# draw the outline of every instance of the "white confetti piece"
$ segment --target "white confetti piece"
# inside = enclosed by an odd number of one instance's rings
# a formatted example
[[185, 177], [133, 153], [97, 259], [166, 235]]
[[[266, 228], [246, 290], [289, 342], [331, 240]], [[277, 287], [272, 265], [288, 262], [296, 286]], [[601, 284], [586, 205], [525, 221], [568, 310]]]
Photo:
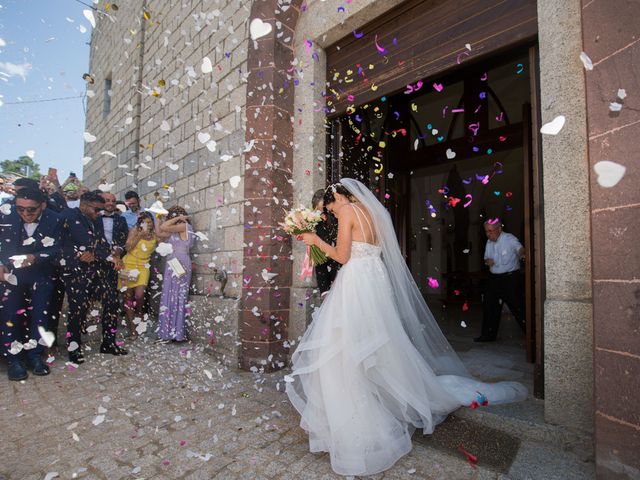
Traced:
[[58, 472], [48, 472], [44, 478], [44, 480], [51, 480], [60, 476]]
[[105, 416], [103, 415], [97, 415], [92, 422], [93, 426], [97, 426], [104, 422], [105, 418]]
[[613, 112], [618, 112], [622, 110], [623, 105], [617, 102], [611, 102], [609, 105], [609, 110]]
[[210, 134], [206, 132], [200, 132], [197, 134], [197, 138], [200, 143], [205, 144], [210, 140]]
[[173, 253], [173, 247], [171, 243], [164, 242], [160, 242], [156, 248], [156, 252], [161, 256], [163, 257]]
[[590, 71], [593, 70], [593, 64], [591, 60], [588, 55], [584, 52], [581, 52], [580, 56], [580, 60], [581, 60], [583, 64], [585, 69]]
[[543, 125], [540, 130], [541, 134], [553, 135], [557, 135], [562, 129], [564, 125], [566, 120], [563, 115], [560, 115], [556, 117], [555, 116], [554, 120]]
[[78, 435], [74, 432], [72, 432], [72, 437], [74, 441], [79, 442], [79, 440], [80, 440]]
[[85, 142], [90, 143], [95, 142], [97, 139], [97, 137], [88, 132], [84, 132], [83, 136], [85, 141]]
[[179, 169], [179, 165], [172, 163], [167, 163], [167, 167], [173, 171], [177, 171]]
[[113, 183], [103, 183], [98, 186], [98, 189], [103, 192], [107, 193], [111, 191], [111, 189], [116, 185]]
[[626, 91], [625, 89], [618, 89], [617, 96], [620, 100], [624, 100], [626, 97], [627, 96]]
[[4, 215], [9, 215], [11, 212], [11, 204], [9, 203], [5, 203], [0, 206], [0, 213], [2, 213]]
[[171, 129], [169, 122], [165, 120], [164, 119], [161, 123], [160, 128], [162, 131], [166, 132], [170, 131], [170, 127]]
[[257, 18], [251, 21], [250, 26], [250, 35], [253, 41], [270, 34], [273, 28], [271, 24], [264, 22], [261, 19]]
[[213, 66], [211, 61], [208, 57], [204, 57], [201, 64], [201, 70], [203, 74], [207, 74], [212, 72], [213, 70]]
[[28, 150], [24, 153], [26, 153], [26, 155], [32, 159], [33, 159], [35, 155], [35, 151], [33, 150]]
[[293, 377], [289, 375], [285, 375], [284, 377], [284, 381], [287, 383], [291, 383], [295, 381], [294, 377]]
[[17, 286], [18, 282], [17, 281], [17, 277], [13, 274], [9, 273], [5, 273], [7, 274], [4, 274], [5, 281], [11, 284], [12, 285]]
[[27, 246], [33, 244], [36, 240], [32, 237], [28, 237], [27, 239], [23, 241], [23, 246]]
[[25, 255], [13, 255], [15, 256], [10, 256], [9, 258], [12, 262], [15, 268], [21, 268], [23, 263], [27, 258], [27, 256]]
[[53, 344], [55, 340], [55, 335], [53, 332], [47, 331], [42, 326], [38, 326], [38, 331], [40, 335], [40, 340], [39, 342], [47, 347], [51, 347]]
[[212, 380], [213, 377], [211, 372], [208, 370], [204, 369], [203, 372], [207, 377], [210, 380]]
[[599, 185], [605, 188], [610, 188], [616, 185], [624, 177], [627, 168], [613, 161], [598, 161], [594, 166], [594, 170], [597, 175], [597, 181]]
[[230, 178], [229, 177], [229, 182], [232, 188], [236, 188], [239, 186], [241, 179], [241, 177], [236, 175]]
[[149, 187], [153, 187], [157, 186], [157, 183], [154, 181], [149, 180], [148, 182], [147, 180], [147, 186]]
[[42, 245], [45, 247], [50, 247], [54, 245], [55, 241], [53, 238], [46, 236], [42, 239]]
[[16, 340], [15, 340], [10, 344], [10, 348], [9, 353], [13, 355], [16, 355], [22, 351], [24, 347], [22, 343], [21, 343]]
[[100, 155], [104, 155], [112, 158], [116, 158], [117, 156], [117, 155], [110, 151], [104, 151], [100, 153], [102, 154]]
[[96, 23], [94, 15], [92, 11], [88, 9], [84, 9], [83, 12], [84, 17], [88, 20], [92, 27], [94, 28], [96, 27]]
[[213, 140], [208, 140], [210, 141], [206, 142], [206, 148], [211, 152], [215, 152], [217, 146], [217, 142]]
[[467, 328], [467, 325], [465, 321], [461, 321], [460, 325], [461, 325], [462, 328]]
[[73, 341], [68, 345], [67, 350], [70, 352], [72, 352], [78, 349], [79, 348], [79, 344], [77, 342]]

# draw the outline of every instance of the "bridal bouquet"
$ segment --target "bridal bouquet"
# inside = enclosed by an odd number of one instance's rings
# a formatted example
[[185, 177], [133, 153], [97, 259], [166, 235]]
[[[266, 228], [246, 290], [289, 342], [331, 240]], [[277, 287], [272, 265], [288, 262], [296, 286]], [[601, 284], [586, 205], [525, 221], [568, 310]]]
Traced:
[[[290, 210], [286, 215], [283, 223], [279, 223], [285, 232], [291, 235], [299, 235], [305, 233], [314, 233], [317, 225], [322, 219], [321, 212], [301, 207]], [[327, 255], [316, 246], [307, 247], [307, 253], [305, 260], [301, 277], [309, 276], [313, 266], [321, 265], [328, 260]]]

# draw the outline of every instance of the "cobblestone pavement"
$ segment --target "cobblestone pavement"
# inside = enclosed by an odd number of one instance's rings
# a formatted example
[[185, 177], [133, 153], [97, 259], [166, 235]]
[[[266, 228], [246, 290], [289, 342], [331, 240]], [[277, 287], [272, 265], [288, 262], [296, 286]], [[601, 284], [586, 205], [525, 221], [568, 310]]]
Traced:
[[[65, 364], [63, 356], [54, 361], [51, 375], [39, 378], [32, 375], [25, 382], [8, 382], [5, 366], [0, 367], [0, 420], [3, 450], [0, 460], [0, 478], [13, 479], [93, 478], [114, 480], [126, 479], [324, 479], [341, 478], [331, 471], [328, 454], [309, 454], [306, 435], [298, 425], [299, 418], [283, 392], [283, 373], [262, 375], [226, 368], [200, 346], [185, 344], [157, 345], [146, 339], [138, 339], [126, 357], [114, 357], [97, 353], [97, 344], [93, 341], [85, 363], [76, 369]], [[507, 478], [494, 469], [482, 467], [473, 468], [455, 447], [448, 452], [414, 439], [414, 449], [391, 469], [373, 479], [460, 479]]]

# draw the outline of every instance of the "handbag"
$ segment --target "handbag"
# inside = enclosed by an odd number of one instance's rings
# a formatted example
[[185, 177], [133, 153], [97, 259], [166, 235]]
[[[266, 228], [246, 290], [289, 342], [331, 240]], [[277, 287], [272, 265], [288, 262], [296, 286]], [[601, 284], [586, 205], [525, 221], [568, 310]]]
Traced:
[[174, 275], [175, 276], [179, 278], [185, 275], [186, 271], [184, 267], [178, 259], [174, 257], [167, 261], [168, 266], [170, 267]]

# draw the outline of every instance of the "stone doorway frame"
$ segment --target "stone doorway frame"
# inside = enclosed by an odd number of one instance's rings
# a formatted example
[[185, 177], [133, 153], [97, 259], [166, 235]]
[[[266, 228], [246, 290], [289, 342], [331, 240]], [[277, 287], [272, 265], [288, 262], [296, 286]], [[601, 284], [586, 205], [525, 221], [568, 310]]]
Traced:
[[[264, 37], [250, 43], [248, 55], [249, 80], [247, 99], [247, 141], [255, 140], [255, 147], [244, 159], [259, 175], [245, 175], [244, 275], [258, 278], [264, 270], [279, 274], [271, 284], [243, 288], [239, 321], [240, 365], [244, 368], [278, 369], [287, 363], [289, 349], [295, 349], [295, 341], [304, 331], [313, 299], [310, 287], [293, 273], [300, 271], [303, 247], [281, 239], [277, 224], [283, 207], [272, 196], [296, 205], [308, 202], [314, 190], [323, 187], [326, 146], [324, 104], [320, 103], [326, 79], [326, 62], [323, 49], [397, 6], [394, 0], [363, 0], [349, 5], [349, 12], [339, 12], [335, 1], [310, 0], [301, 11], [302, 0], [254, 0], [250, 17], [281, 26]], [[544, 316], [545, 420], [585, 431], [593, 431], [593, 354], [589, 180], [584, 72], [579, 57], [582, 47], [581, 0], [568, 0], [560, 6], [553, 0], [538, 0], [538, 43], [540, 55], [540, 107], [542, 124], [561, 114], [568, 119], [560, 137], [542, 137], [544, 229], [546, 284]], [[277, 87], [297, 81], [293, 94], [290, 89], [279, 95]], [[272, 86], [269, 94], [257, 95], [270, 81]], [[307, 40], [317, 57], [309, 56]], [[290, 73], [292, 68], [298, 69], [297, 76]], [[281, 259], [293, 253], [293, 259]]]

